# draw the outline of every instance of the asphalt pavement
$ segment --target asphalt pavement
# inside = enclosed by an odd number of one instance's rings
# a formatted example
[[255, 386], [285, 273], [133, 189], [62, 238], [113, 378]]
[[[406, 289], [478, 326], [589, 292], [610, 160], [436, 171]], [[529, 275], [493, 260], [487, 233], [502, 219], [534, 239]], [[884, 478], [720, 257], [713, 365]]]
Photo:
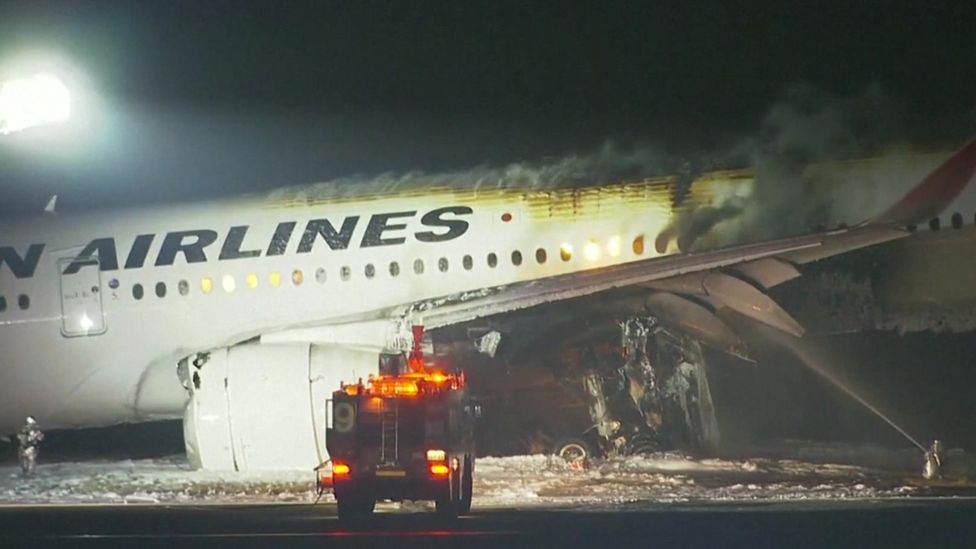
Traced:
[[429, 512], [382, 511], [366, 522], [351, 525], [337, 520], [334, 505], [218, 505], [178, 506], [133, 505], [123, 506], [0, 506], [0, 548], [63, 546], [174, 547], [487, 547], [669, 547], [976, 547], [976, 500], [965, 498], [940, 499], [736, 505], [682, 505], [652, 506], [629, 504], [596, 512], [584, 509], [516, 509], [481, 511], [454, 521], [445, 521]]

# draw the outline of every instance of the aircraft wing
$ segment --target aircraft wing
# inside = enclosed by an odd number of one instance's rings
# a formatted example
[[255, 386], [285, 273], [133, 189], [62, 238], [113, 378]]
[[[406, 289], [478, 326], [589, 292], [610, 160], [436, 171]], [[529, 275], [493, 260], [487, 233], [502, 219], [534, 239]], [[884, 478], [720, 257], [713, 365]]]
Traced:
[[918, 184], [878, 218], [854, 227], [708, 251], [666, 256], [493, 288], [417, 303], [393, 313], [421, 321], [427, 327], [434, 328], [515, 311], [535, 306], [607, 292], [608, 299], [620, 297], [610, 292], [616, 289], [628, 290], [629, 310], [633, 310], [635, 290], [640, 310], [668, 321], [677, 328], [730, 352], [737, 353], [743, 346], [721, 317], [728, 310], [796, 336], [802, 335], [804, 329], [764, 291], [799, 276], [799, 265], [904, 237], [910, 234], [904, 227], [925, 221], [945, 210], [971, 181], [976, 173], [976, 141], [970, 141]]
[[[723, 305], [752, 312], [752, 317], [780, 309], [750, 282], [769, 288], [798, 276], [797, 265], [904, 237], [911, 233], [893, 226], [862, 226], [862, 227], [730, 247], [704, 252], [665, 256], [608, 267], [556, 276], [416, 303], [399, 313], [422, 319], [426, 327], [435, 328], [523, 309], [537, 305], [592, 295], [618, 288], [641, 287], [684, 296], [697, 296], [718, 308]], [[733, 281], [728, 272], [736, 272], [738, 282]]]

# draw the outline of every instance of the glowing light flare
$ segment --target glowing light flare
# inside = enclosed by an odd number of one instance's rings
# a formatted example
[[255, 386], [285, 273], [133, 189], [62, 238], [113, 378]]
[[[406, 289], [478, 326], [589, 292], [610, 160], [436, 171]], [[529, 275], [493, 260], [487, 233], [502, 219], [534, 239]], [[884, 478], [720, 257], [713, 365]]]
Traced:
[[583, 252], [584, 257], [589, 261], [595, 261], [599, 259], [600, 255], [600, 247], [595, 241], [591, 240], [585, 244]]
[[441, 384], [446, 382], [450, 377], [441, 372], [434, 372], [426, 375], [426, 380], [437, 384]]
[[370, 398], [365, 401], [365, 406], [368, 411], [377, 412], [382, 412], [384, 408], [383, 405], [383, 400], [380, 396], [376, 396]]
[[351, 469], [349, 465], [342, 463], [334, 463], [332, 471], [334, 476], [341, 476], [350, 475]]
[[66, 121], [71, 114], [71, 98], [67, 86], [56, 76], [48, 74], [40, 74], [25, 78], [11, 80], [0, 85], [0, 134], [7, 134], [37, 126]]
[[448, 466], [442, 463], [436, 463], [430, 465], [429, 469], [432, 475], [437, 476], [445, 476], [449, 474], [450, 470]]
[[613, 235], [608, 241], [606, 246], [608, 254], [612, 257], [618, 257], [621, 252], [621, 237], [618, 235]]
[[446, 454], [445, 450], [437, 449], [430, 449], [426, 451], [426, 457], [427, 461], [438, 462], [442, 462], [446, 460]]
[[94, 323], [91, 319], [87, 314], [83, 314], [79, 322], [81, 328], [85, 331], [90, 331], [94, 324]]

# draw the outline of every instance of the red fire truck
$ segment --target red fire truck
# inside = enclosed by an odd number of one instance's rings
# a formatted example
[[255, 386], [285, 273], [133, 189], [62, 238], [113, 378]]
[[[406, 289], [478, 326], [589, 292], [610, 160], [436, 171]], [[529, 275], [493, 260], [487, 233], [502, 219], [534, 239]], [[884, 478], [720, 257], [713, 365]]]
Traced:
[[326, 444], [332, 463], [332, 483], [340, 519], [362, 518], [371, 514], [377, 500], [434, 500], [437, 513], [450, 517], [468, 513], [471, 507], [474, 466], [474, 407], [467, 398], [463, 373], [448, 373], [425, 367], [415, 346], [407, 367], [381, 368], [381, 375], [369, 377], [368, 382], [345, 385], [333, 394], [328, 410]]

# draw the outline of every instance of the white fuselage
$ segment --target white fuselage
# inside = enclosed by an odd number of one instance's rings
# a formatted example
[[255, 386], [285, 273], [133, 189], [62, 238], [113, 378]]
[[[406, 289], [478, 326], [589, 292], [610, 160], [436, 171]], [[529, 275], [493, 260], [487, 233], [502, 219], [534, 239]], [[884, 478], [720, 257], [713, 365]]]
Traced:
[[[433, 193], [428, 196], [368, 199], [300, 206], [243, 201], [79, 216], [51, 215], [2, 226], [3, 244], [18, 254], [21, 278], [7, 265], [0, 266], [0, 293], [6, 301], [0, 324], [0, 432], [12, 432], [29, 413], [49, 428], [107, 425], [121, 422], [180, 417], [187, 396], [176, 375], [176, 361], [190, 354], [297, 327], [332, 324], [374, 316], [389, 308], [446, 295], [648, 257], [654, 252], [650, 244], [635, 254], [633, 239], [658, 232], [667, 220], [666, 201], [647, 201], [639, 188], [626, 197], [623, 190], [604, 190], [586, 198], [571, 191], [557, 193]], [[98, 258], [102, 269], [83, 265], [71, 273], [72, 259], [81, 255]], [[287, 233], [288, 223], [295, 223], [282, 248], [269, 250], [274, 233]], [[192, 244], [216, 234], [214, 242], [196, 249], [174, 251], [174, 244]], [[317, 230], [326, 219], [337, 232], [331, 245]], [[43, 250], [27, 277], [30, 246], [42, 244]], [[398, 213], [383, 224], [376, 215]], [[514, 265], [513, 252], [521, 253], [521, 265]], [[214, 232], [176, 235], [180, 230]], [[22, 294], [30, 301], [24, 309], [19, 306]]]
[[[67, 428], [181, 417], [188, 396], [176, 373], [177, 361], [192, 354], [290, 330], [390, 317], [388, 310], [439, 297], [653, 257], [655, 239], [672, 217], [668, 185], [656, 180], [638, 183], [565, 190], [431, 191], [345, 199], [242, 200], [79, 215], [50, 215], [0, 222], [0, 349], [0, 433], [14, 432], [29, 414], [47, 428]], [[976, 212], [976, 192], [969, 188], [947, 210], [946, 215], [959, 212], [970, 225]], [[80, 255], [99, 264], [71, 263]], [[878, 212], [865, 212], [860, 221]]]

